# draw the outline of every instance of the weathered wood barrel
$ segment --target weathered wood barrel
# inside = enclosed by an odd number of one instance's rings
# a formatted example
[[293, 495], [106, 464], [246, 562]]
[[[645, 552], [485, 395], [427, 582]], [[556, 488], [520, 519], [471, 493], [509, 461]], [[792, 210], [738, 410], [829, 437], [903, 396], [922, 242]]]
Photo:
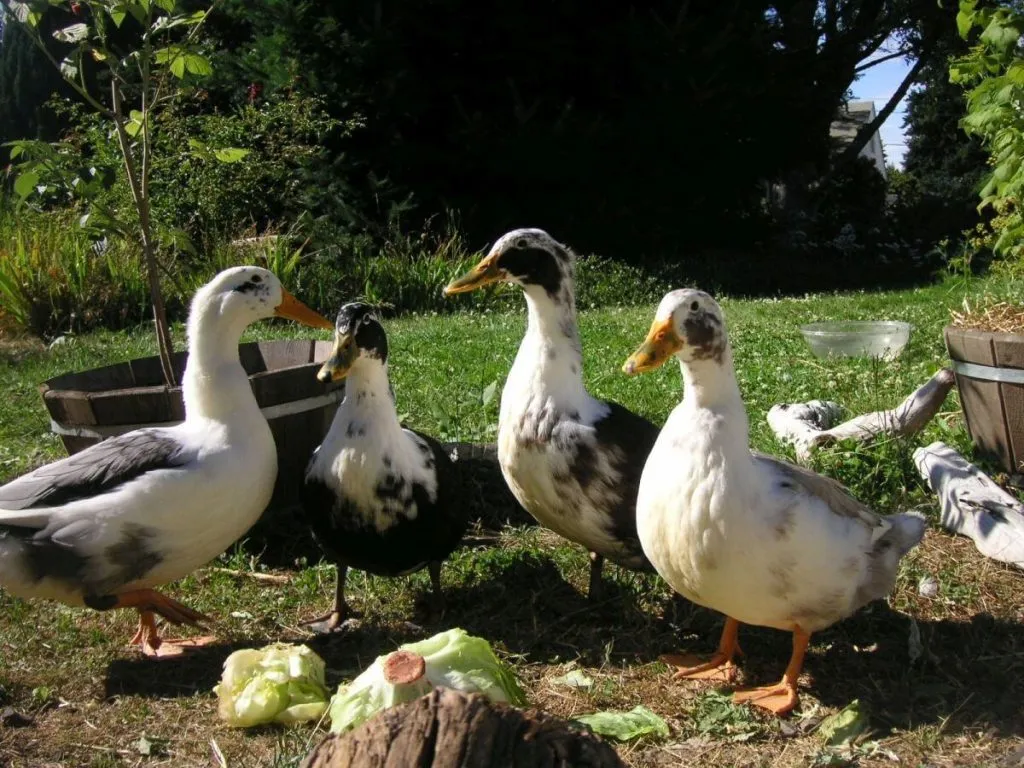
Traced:
[[[342, 396], [344, 382], [325, 385], [316, 380], [316, 371], [331, 352], [332, 341], [298, 340], [275, 340], [245, 343], [239, 346], [240, 361], [250, 378], [253, 393], [272, 430], [277, 447], [279, 470], [271, 506], [284, 506], [297, 501], [306, 464], [327, 431]], [[39, 386], [51, 420], [51, 430], [60, 436], [68, 453], [73, 454], [105, 438], [147, 426], [170, 426], [184, 420], [184, 404], [180, 386], [165, 387], [158, 357], [149, 357], [56, 377]], [[182, 351], [174, 356], [175, 378], [180, 381], [188, 354]]]
[[955, 373], [967, 428], [976, 448], [998, 460], [1009, 472], [1019, 472], [1024, 464], [1024, 335], [951, 327], [945, 328], [945, 340]]

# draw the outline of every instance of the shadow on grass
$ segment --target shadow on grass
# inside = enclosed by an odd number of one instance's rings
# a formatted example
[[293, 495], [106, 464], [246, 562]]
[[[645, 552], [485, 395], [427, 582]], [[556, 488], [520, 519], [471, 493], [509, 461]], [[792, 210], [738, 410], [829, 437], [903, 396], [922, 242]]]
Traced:
[[[1024, 631], [1019, 624], [979, 613], [967, 621], [917, 621], [919, 656], [912, 664], [909, 651], [913, 622], [910, 616], [892, 610], [880, 600], [844, 621], [813, 636], [811, 648], [805, 661], [802, 691], [831, 707], [842, 708], [857, 698], [870, 714], [872, 727], [877, 730], [912, 730], [927, 724], [941, 726], [946, 734], [969, 730], [991, 731], [994, 735], [1024, 735], [1020, 704], [1024, 697]], [[742, 685], [764, 685], [778, 681], [790, 657], [791, 635], [782, 631], [743, 625], [739, 639], [745, 654], [737, 661], [744, 675]], [[662, 652], [683, 648], [703, 655], [715, 650], [723, 618], [695, 607], [690, 617], [690, 629], [708, 628], [700, 638], [676, 647], [671, 643], [659, 647]]]

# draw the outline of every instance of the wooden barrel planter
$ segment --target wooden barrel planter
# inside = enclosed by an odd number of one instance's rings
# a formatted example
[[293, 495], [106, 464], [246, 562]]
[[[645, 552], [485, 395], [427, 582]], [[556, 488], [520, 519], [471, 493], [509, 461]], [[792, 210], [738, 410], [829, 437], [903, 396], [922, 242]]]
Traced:
[[[343, 394], [343, 382], [325, 385], [316, 380], [316, 371], [332, 350], [332, 341], [298, 340], [276, 340], [245, 343], [239, 346], [240, 360], [249, 376], [254, 395], [271, 428], [277, 447], [279, 470], [271, 506], [284, 506], [296, 502], [308, 459], [326, 433]], [[68, 453], [73, 454], [105, 438], [148, 426], [170, 426], [184, 420], [184, 404], [180, 386], [168, 388], [164, 384], [158, 357], [149, 357], [55, 377], [39, 386], [51, 420], [51, 430], [60, 436]], [[174, 358], [176, 379], [180, 382], [188, 353], [180, 352]]]
[[945, 340], [955, 374], [967, 428], [976, 447], [998, 461], [1010, 472], [1019, 472], [1024, 464], [1024, 335], [951, 327], [945, 327]]

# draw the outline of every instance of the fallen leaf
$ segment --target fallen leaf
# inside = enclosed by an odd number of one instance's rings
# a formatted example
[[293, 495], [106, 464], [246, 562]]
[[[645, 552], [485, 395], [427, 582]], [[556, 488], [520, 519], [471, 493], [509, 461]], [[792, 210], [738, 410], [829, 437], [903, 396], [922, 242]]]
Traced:
[[593, 685], [594, 681], [580, 670], [576, 669], [568, 672], [566, 675], [552, 679], [553, 683], [578, 689], [589, 690]]
[[670, 734], [668, 726], [663, 719], [645, 707], [638, 705], [628, 712], [616, 711], [604, 711], [578, 717], [574, 719], [587, 726], [595, 733], [621, 741], [627, 741], [645, 735], [651, 734], [667, 738]]
[[851, 742], [868, 728], [869, 722], [868, 716], [860, 707], [859, 700], [855, 699], [840, 711], [824, 719], [818, 727], [817, 732], [820, 738], [829, 746], [835, 746]]

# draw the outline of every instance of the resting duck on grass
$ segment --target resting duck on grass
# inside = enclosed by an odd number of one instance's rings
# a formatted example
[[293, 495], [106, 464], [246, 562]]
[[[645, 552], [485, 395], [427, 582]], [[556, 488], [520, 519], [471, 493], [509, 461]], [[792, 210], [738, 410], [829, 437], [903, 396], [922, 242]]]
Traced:
[[302, 501], [316, 541], [337, 567], [335, 599], [331, 612], [310, 622], [319, 630], [334, 631], [351, 613], [345, 601], [346, 574], [349, 566], [381, 576], [402, 576], [428, 567], [432, 584], [435, 612], [441, 609], [440, 563], [456, 548], [468, 526], [454, 464], [437, 440], [400, 425], [387, 369], [388, 340], [373, 307], [358, 302], [343, 305], [337, 317], [334, 352], [317, 375], [322, 382], [346, 379], [346, 393], [323, 443], [316, 449], [308, 467]]
[[199, 625], [210, 620], [206, 616], [152, 589], [183, 577], [222, 553], [257, 521], [270, 500], [277, 473], [277, 455], [271, 431], [253, 395], [247, 375], [239, 360], [238, 345], [245, 327], [258, 320], [280, 315], [315, 327], [332, 327], [328, 321], [292, 297], [271, 272], [257, 267], [239, 267], [223, 271], [194, 295], [188, 321], [189, 355], [182, 386], [187, 418], [178, 426], [141, 429], [102, 441], [72, 456], [37, 469], [0, 488], [0, 584], [15, 596], [53, 600], [94, 609], [135, 608], [140, 612], [139, 629], [132, 641], [149, 657], [173, 656], [213, 638], [183, 641], [160, 638], [156, 624], [156, 614], [175, 624]]
[[736, 692], [735, 698], [783, 715], [797, 704], [797, 683], [810, 635], [846, 617], [873, 600], [885, 597], [894, 586], [900, 558], [920, 541], [926, 528], [922, 517], [910, 514], [876, 515], [833, 480], [783, 461], [749, 451], [748, 420], [736, 380], [721, 308], [707, 293], [686, 289], [665, 295], [645, 342], [623, 365], [627, 375], [653, 370], [675, 354], [681, 364], [685, 395], [665, 424], [643, 472], [637, 505], [637, 521], [642, 547], [661, 576], [678, 592], [694, 603], [725, 613], [727, 619], [717, 652], [707, 662], [681, 655], [662, 659], [676, 668], [675, 678], [733, 680], [739, 623], [748, 623], [793, 632], [793, 654], [780, 684]]
[[591, 552], [590, 599], [598, 598], [604, 557], [630, 569], [651, 570], [637, 536], [635, 514], [637, 489], [645, 460], [659, 433], [655, 425], [617, 404], [596, 399], [587, 392], [582, 377], [582, 352], [577, 328], [574, 291], [574, 253], [540, 229], [518, 229], [503, 235], [477, 267], [445, 288], [446, 295], [470, 291], [495, 282], [513, 282], [524, 289], [528, 314], [527, 330], [502, 392], [497, 453], [502, 472], [517, 501], [542, 525], [587, 548]]

